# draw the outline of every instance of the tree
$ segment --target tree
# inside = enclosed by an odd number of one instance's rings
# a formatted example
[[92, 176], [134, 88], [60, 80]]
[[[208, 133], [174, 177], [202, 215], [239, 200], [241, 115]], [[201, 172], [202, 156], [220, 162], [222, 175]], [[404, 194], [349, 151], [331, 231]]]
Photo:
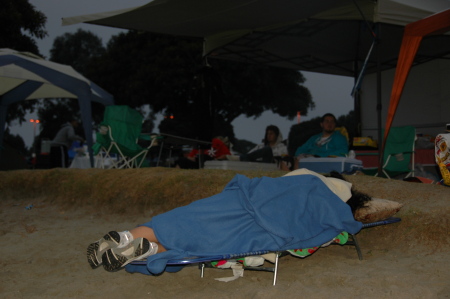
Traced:
[[108, 43], [106, 55], [95, 60], [96, 66], [88, 76], [97, 79], [99, 85], [114, 94], [117, 104], [126, 104], [132, 107], [139, 107], [147, 103], [155, 113], [161, 112], [175, 117], [164, 120], [159, 127], [160, 131], [193, 138], [206, 139], [216, 135], [226, 135], [231, 137], [232, 131], [231, 122], [242, 114], [251, 117], [258, 117], [262, 112], [269, 110], [291, 119], [297, 115], [297, 110], [306, 116], [308, 109], [314, 107], [309, 90], [301, 85], [305, 79], [298, 71], [210, 59], [210, 66], [204, 66], [202, 59], [202, 42], [197, 40], [131, 31], [113, 37]]
[[51, 56], [49, 60], [59, 63], [72, 66], [77, 71], [86, 76], [92, 60], [97, 57], [101, 57], [105, 52], [105, 48], [103, 47], [102, 40], [96, 35], [89, 31], [79, 29], [74, 33], [65, 33], [64, 35], [56, 37], [50, 52]]
[[[42, 56], [39, 52], [35, 39], [36, 38], [40, 39], [44, 38], [47, 34], [45, 30], [46, 17], [42, 12], [35, 10], [34, 6], [26, 0], [0, 0], [0, 48], [10, 48], [19, 51], [27, 51]], [[23, 101], [9, 105], [8, 113], [6, 119], [8, 124], [17, 118], [21, 124], [25, 119], [25, 115], [29, 112], [33, 112], [35, 101]]]
[[[79, 29], [74, 33], [65, 33], [64, 35], [56, 37], [50, 51], [51, 55], [50, 60], [59, 63], [72, 66], [77, 71], [83, 75], [87, 73], [93, 59], [104, 54], [105, 50], [99, 37], [91, 32]], [[41, 120], [41, 132], [39, 136], [38, 141], [42, 139], [53, 139], [62, 124], [66, 123], [72, 118], [80, 118], [80, 108], [77, 100], [73, 99], [56, 99], [52, 100], [44, 100], [38, 109], [38, 115]], [[92, 108], [94, 115], [98, 115], [97, 120], [99, 123], [102, 113], [103, 105], [93, 103]], [[81, 131], [78, 134], [84, 135]]]
[[[105, 55], [95, 61], [95, 68], [87, 75], [95, 79], [98, 84], [113, 94], [117, 104], [126, 104], [132, 107], [140, 107], [148, 103], [155, 112], [164, 112], [167, 107], [176, 107], [180, 100], [192, 101], [187, 97], [194, 83], [196, 74], [201, 68], [201, 43], [168, 36], [162, 36], [153, 34], [130, 31], [112, 37], [107, 46], [107, 51]], [[171, 110], [166, 112], [170, 114]]]
[[297, 124], [292, 126], [289, 132], [288, 141], [288, 151], [290, 155], [294, 155], [297, 148], [302, 145], [312, 136], [321, 132], [322, 130], [320, 126], [321, 117], [316, 117], [308, 121]]
[[[38, 118], [40, 121], [40, 132], [35, 141], [34, 145], [39, 153], [42, 140], [52, 140], [62, 125], [68, 122], [73, 118], [80, 119], [80, 110], [77, 99], [48, 99], [42, 101], [38, 107]], [[80, 125], [76, 130], [77, 135], [84, 136], [84, 131]]]
[[11, 135], [8, 127], [5, 131], [2, 150], [2, 159], [0, 159], [0, 170], [4, 170], [23, 169], [29, 168], [29, 165], [26, 160], [27, 149], [23, 140], [19, 135]]
[[19, 51], [28, 51], [40, 55], [36, 42], [34, 38], [43, 39], [47, 34], [45, 29], [46, 17], [42, 12], [35, 10], [35, 7], [26, 0], [0, 0], [0, 48], [10, 48]]
[[22, 137], [18, 135], [12, 135], [9, 130], [9, 128], [5, 129], [4, 142], [5, 146], [7, 144], [16, 150], [16, 152], [23, 156], [27, 155], [27, 148], [24, 141]]
[[[68, 122], [73, 118], [80, 119], [80, 111], [77, 100], [73, 99], [49, 99], [44, 101], [39, 105], [38, 112], [38, 117], [40, 121], [40, 125], [41, 131], [39, 135], [39, 139], [53, 139], [60, 127], [62, 125]], [[81, 130], [78, 134], [83, 134]]]
[[[79, 29], [74, 33], [67, 33], [54, 39], [52, 50], [50, 50], [52, 61], [63, 64], [70, 65], [83, 75], [101, 86], [109, 92], [113, 94], [114, 88], [108, 89], [102, 85], [102, 74], [95, 70], [99, 66], [99, 61], [106, 55], [106, 51], [102, 44], [102, 40], [96, 35], [89, 31]], [[134, 107], [138, 110], [145, 116], [145, 130], [153, 130], [155, 117], [153, 112], [148, 113], [144, 101], [142, 105]], [[93, 121], [97, 123], [101, 122], [104, 110], [104, 106], [98, 103], [92, 102]], [[69, 115], [77, 115], [79, 107], [72, 102], [65, 102]], [[51, 109], [56, 108], [55, 106], [48, 106], [44, 109]], [[115, 67], [119, 67], [117, 64]]]
[[209, 60], [221, 78], [224, 100], [219, 107], [220, 113], [223, 115], [227, 122], [231, 122], [242, 114], [248, 117], [258, 117], [265, 111], [270, 110], [279, 115], [287, 118], [291, 120], [296, 116], [299, 110], [303, 115], [307, 115], [308, 109], [315, 107], [308, 89], [302, 85], [305, 79], [301, 73], [294, 70], [278, 68], [220, 60]]

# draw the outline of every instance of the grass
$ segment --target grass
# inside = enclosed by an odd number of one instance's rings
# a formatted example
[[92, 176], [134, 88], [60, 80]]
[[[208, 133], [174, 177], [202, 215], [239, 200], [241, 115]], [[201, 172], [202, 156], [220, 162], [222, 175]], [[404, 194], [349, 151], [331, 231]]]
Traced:
[[[130, 213], [138, 215], [152, 216], [221, 192], [225, 186], [237, 172], [229, 170], [186, 170], [158, 167], [150, 168], [117, 170], [85, 169], [63, 169], [0, 171], [0, 201], [6, 200], [26, 204], [38, 199], [43, 204], [55, 204], [66, 210], [81, 208], [98, 213], [114, 213], [122, 215]], [[365, 229], [359, 234], [362, 243], [372, 249], [379, 249], [394, 246], [403, 246], [414, 247], [418, 244], [427, 246], [435, 250], [447, 250], [450, 243], [450, 221], [448, 217], [450, 210], [450, 188], [434, 185], [405, 182], [361, 175], [362, 176], [346, 176], [357, 190], [367, 193], [372, 196], [402, 202], [404, 206], [397, 216], [403, 218], [400, 223]], [[278, 177], [286, 173], [281, 171], [242, 171], [240, 173], [252, 178], [261, 176]]]

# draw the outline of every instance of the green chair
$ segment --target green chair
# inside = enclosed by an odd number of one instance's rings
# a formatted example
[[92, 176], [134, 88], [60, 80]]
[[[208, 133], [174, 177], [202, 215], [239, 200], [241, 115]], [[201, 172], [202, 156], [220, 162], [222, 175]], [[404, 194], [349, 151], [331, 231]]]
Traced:
[[[405, 173], [407, 173], [406, 178], [410, 176], [414, 176], [414, 147], [416, 136], [415, 128], [411, 126], [404, 126], [402, 127], [392, 127], [387, 138], [384, 151], [382, 171], [387, 178]], [[382, 133], [384, 137], [384, 129]]]
[[[144, 162], [149, 149], [155, 144], [158, 138], [157, 136], [142, 135], [141, 133], [143, 118], [139, 112], [127, 106], [115, 105], [117, 106], [107, 106], [105, 110], [103, 122], [100, 125], [100, 131], [96, 135], [96, 144], [92, 147], [96, 156], [96, 167], [101, 168], [138, 168], [142, 166]], [[145, 140], [151, 144], [145, 148], [138, 144], [138, 140]]]

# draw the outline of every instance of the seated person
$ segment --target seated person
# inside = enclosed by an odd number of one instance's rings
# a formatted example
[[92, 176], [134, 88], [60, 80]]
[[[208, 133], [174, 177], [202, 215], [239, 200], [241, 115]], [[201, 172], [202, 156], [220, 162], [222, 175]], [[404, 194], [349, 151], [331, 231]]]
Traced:
[[212, 139], [211, 149], [203, 150], [194, 149], [185, 157], [179, 159], [175, 162], [176, 168], [191, 169], [199, 169], [199, 155], [202, 155], [202, 162], [209, 160], [226, 160], [227, 155], [231, 154], [229, 147], [230, 142], [227, 137], [218, 136]]
[[273, 125], [269, 125], [266, 129], [264, 138], [262, 143], [258, 145], [252, 149], [246, 154], [238, 156], [227, 156], [227, 160], [244, 161], [274, 163], [274, 157], [282, 157], [288, 155], [288, 151], [286, 145], [282, 141], [282, 135], [278, 127]]
[[54, 138], [51, 142], [50, 157], [50, 167], [52, 168], [61, 167], [65, 168], [69, 167], [69, 149], [74, 141], [79, 141], [82, 143], [86, 141], [83, 137], [76, 135], [75, 130], [79, 125], [79, 121], [75, 119], [71, 119], [70, 121], [62, 125]]
[[[125, 266], [127, 271], [153, 275], [166, 271], [180, 270], [167, 265], [167, 260], [183, 258], [189, 256], [209, 256], [265, 250], [278, 251], [319, 246], [332, 240], [342, 232], [355, 234], [362, 228], [362, 224], [354, 219], [352, 211], [363, 205], [368, 199], [352, 189], [352, 185], [341, 177], [326, 177], [305, 169], [300, 169], [277, 178], [264, 177], [251, 179], [238, 174], [227, 184], [221, 193], [172, 210], [154, 217], [148, 222], [124, 232], [111, 231], [102, 238], [88, 246], [87, 253], [88, 262], [93, 269], [101, 265], [108, 271], [115, 271]], [[132, 261], [147, 258], [147, 267], [128, 265]]]
[[348, 152], [348, 142], [346, 138], [340, 132], [335, 130], [336, 128], [336, 119], [334, 115], [330, 113], [326, 113], [326, 114], [322, 116], [321, 122], [322, 132], [309, 138], [307, 142], [301, 146], [297, 148], [294, 156], [299, 160], [304, 157], [319, 157], [340, 156], [345, 157]]

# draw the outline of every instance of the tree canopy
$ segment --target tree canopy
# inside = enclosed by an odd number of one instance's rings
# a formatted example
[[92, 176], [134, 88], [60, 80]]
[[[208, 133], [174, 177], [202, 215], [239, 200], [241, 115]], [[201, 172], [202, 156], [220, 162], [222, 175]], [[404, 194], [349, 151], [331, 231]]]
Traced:
[[[153, 130], [154, 115], [159, 112], [167, 116], [161, 123], [159, 127], [160, 132], [206, 140], [216, 135], [223, 135], [234, 139], [232, 122], [241, 115], [257, 118], [264, 112], [268, 110], [292, 120], [299, 110], [305, 117], [314, 106], [310, 92], [303, 84], [306, 80], [299, 71], [222, 60], [202, 57], [202, 40], [163, 35], [146, 32], [130, 31], [113, 36], [105, 49], [100, 38], [91, 32], [79, 29], [76, 33], [67, 33], [54, 39], [50, 60], [55, 62], [70, 65], [76, 70], [115, 96], [116, 104], [129, 106], [141, 111], [146, 117], [145, 128], [149, 131]], [[47, 34], [45, 28], [46, 16], [26, 0], [0, 0], [0, 48], [10, 48], [20, 51], [27, 51], [40, 55], [35, 39], [43, 39]], [[42, 138], [52, 138], [57, 127], [66, 121], [68, 116], [77, 116], [80, 111], [76, 100], [60, 99], [56, 101], [46, 101], [38, 107], [38, 115], [41, 120]], [[301, 144], [316, 131], [320, 131], [319, 118], [292, 128], [289, 136], [290, 150]], [[36, 101], [25, 101], [9, 105], [7, 121], [18, 119], [22, 123], [27, 112], [33, 112]], [[104, 106], [93, 102], [93, 118], [96, 123], [101, 122]], [[353, 126], [352, 120], [353, 114], [337, 119], [342, 125]], [[251, 145], [242, 143], [242, 150]]]
[[[100, 57], [105, 54], [105, 49], [100, 38], [96, 35], [89, 31], [79, 29], [74, 33], [66, 33], [60, 36], [56, 37], [50, 50], [51, 55], [50, 60], [54, 62], [72, 66], [75, 70], [83, 75], [87, 74], [92, 66], [92, 61], [96, 58]], [[38, 107], [38, 115], [43, 121], [41, 124], [42, 132], [41, 137], [46, 138], [53, 138], [53, 137], [60, 125], [64, 124], [72, 118], [80, 118], [80, 108], [77, 100], [73, 99], [59, 99], [57, 102], [53, 101], [45, 101]], [[92, 107], [93, 114], [98, 116], [94, 119], [97, 123], [101, 121], [101, 117], [103, 110], [103, 105], [93, 102]]]
[[53, 45], [50, 51], [50, 61], [72, 66], [77, 71], [83, 74], [86, 74], [93, 58], [102, 56], [105, 52], [105, 48], [103, 47], [102, 40], [96, 35], [89, 31], [79, 29], [74, 33], [65, 33], [64, 35], [56, 37], [53, 43]]
[[222, 135], [233, 136], [231, 122], [242, 114], [248, 117], [259, 117], [263, 111], [269, 110], [291, 119], [297, 115], [297, 111], [301, 111], [302, 115], [307, 115], [308, 109], [314, 107], [309, 90], [301, 84], [306, 80], [298, 71], [220, 60], [209, 59], [207, 64], [202, 59], [202, 41], [143, 32], [130, 31], [113, 37], [108, 43], [105, 55], [95, 58], [87, 76], [114, 95], [116, 104], [124, 104], [134, 107], [149, 105], [153, 112], [173, 116], [160, 124], [159, 131], [195, 138], [210, 138], [214, 135]]
[[[47, 34], [45, 29], [46, 17], [42, 12], [36, 10], [35, 7], [26, 0], [0, 0], [0, 48], [10, 48], [19, 51], [31, 52], [38, 55], [42, 56], [39, 51], [35, 39], [43, 39]], [[29, 112], [33, 112], [35, 101], [23, 101], [9, 105], [8, 113], [6, 119], [9, 124], [13, 120], [18, 119], [21, 124], [25, 119], [25, 115]]]
[[19, 51], [28, 51], [40, 55], [36, 42], [34, 38], [42, 39], [47, 35], [47, 31], [45, 30], [46, 16], [41, 12], [36, 10], [35, 7], [26, 0], [0, 0], [0, 48], [10, 48]]

